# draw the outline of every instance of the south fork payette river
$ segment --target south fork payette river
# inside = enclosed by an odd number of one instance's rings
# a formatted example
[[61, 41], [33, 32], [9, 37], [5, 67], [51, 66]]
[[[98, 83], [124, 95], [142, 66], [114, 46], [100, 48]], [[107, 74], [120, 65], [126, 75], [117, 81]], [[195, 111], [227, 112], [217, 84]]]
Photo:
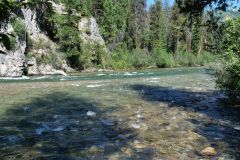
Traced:
[[[226, 96], [215, 88], [214, 78], [207, 74], [204, 68], [179, 68], [177, 69], [166, 69], [142, 71], [103, 73], [79, 74], [72, 76], [53, 76], [10, 78], [0, 78], [0, 159], [13, 160], [17, 159], [24, 160], [34, 159], [39, 160], [96, 160], [184, 160], [205, 159], [234, 160], [240, 159], [240, 109], [226, 103]], [[216, 155], [209, 157], [201, 156], [201, 151], [208, 146], [216, 149]]]

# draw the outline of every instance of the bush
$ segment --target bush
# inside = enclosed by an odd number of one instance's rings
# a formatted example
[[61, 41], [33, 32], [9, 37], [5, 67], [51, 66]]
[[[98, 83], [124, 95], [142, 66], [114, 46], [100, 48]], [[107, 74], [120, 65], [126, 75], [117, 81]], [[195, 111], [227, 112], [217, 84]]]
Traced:
[[26, 37], [26, 33], [27, 33], [25, 24], [24, 24], [22, 20], [16, 17], [15, 17], [11, 19], [11, 24], [14, 30], [14, 31], [19, 38], [19, 39], [24, 40]]
[[148, 67], [149, 65], [148, 61], [149, 57], [142, 49], [136, 49], [131, 53], [130, 60], [130, 65], [134, 68], [136, 69], [140, 69]]
[[235, 99], [240, 95], [240, 61], [238, 60], [237, 60], [234, 62], [226, 64], [224, 68], [223, 69], [218, 71], [217, 74], [217, 83], [218, 87], [226, 91], [230, 98]]
[[166, 50], [160, 49], [154, 49], [152, 53], [151, 52], [151, 57], [152, 61], [155, 65], [156, 67], [160, 68], [171, 67], [175, 66], [174, 56], [170, 53], [169, 54]]
[[195, 63], [194, 59], [194, 55], [192, 53], [183, 51], [180, 51], [176, 57], [176, 62], [181, 66], [193, 66]]
[[227, 22], [226, 27], [224, 38], [224, 48], [226, 52], [225, 59], [226, 63], [223, 68], [222, 70], [218, 70], [217, 79], [217, 84], [219, 88], [224, 90], [228, 93], [229, 97], [235, 100], [240, 94], [240, 44], [239, 46], [240, 38], [239, 40], [240, 34], [240, 29], [239, 31], [240, 23], [240, 18], [236, 18]]
[[82, 50], [83, 50], [79, 58], [79, 60], [83, 69], [94, 67], [106, 68], [105, 67], [106, 63], [107, 55], [106, 49], [102, 45], [98, 44], [94, 44], [88, 43], [87, 44], [83, 44]]
[[127, 47], [120, 47], [115, 50], [115, 51], [111, 53], [111, 55], [107, 61], [108, 67], [114, 69], [131, 69], [132, 67], [130, 62], [131, 57], [131, 53], [125, 48]]

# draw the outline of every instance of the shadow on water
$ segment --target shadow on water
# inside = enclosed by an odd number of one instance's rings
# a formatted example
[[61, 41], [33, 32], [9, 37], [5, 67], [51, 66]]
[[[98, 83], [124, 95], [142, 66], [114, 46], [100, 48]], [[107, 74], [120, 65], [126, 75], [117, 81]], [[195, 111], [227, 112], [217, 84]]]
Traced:
[[117, 120], [107, 117], [112, 110], [101, 110], [98, 103], [90, 103], [88, 100], [68, 95], [65, 93], [58, 92], [47, 95], [46, 96], [32, 99], [31, 103], [19, 106], [16, 106], [8, 110], [4, 116], [0, 120], [0, 148], [1, 158], [6, 159], [54, 159], [58, 160], [87, 159], [114, 159], [152, 159], [153, 154], [144, 155], [133, 147], [131, 144], [138, 136], [136, 132], [120, 125]]
[[139, 93], [139, 94], [144, 100], [155, 103], [163, 103], [170, 108], [178, 108], [183, 110], [187, 113], [196, 113], [199, 117], [187, 117], [187, 121], [191, 122], [194, 127], [194, 131], [200, 135], [206, 138], [209, 144], [219, 150], [224, 154], [232, 155], [226, 159], [240, 159], [240, 108], [235, 108], [230, 106], [226, 106], [226, 104], [222, 103], [222, 99], [220, 93], [212, 91], [204, 92], [194, 92], [190, 90], [170, 88], [166, 87], [155, 86], [147, 85], [137, 84], [130, 87]]

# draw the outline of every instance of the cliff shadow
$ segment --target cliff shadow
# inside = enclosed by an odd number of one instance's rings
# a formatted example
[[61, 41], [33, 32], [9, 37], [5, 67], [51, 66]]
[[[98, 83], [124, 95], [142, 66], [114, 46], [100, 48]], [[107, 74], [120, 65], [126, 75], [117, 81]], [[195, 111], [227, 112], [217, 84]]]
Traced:
[[139, 136], [134, 130], [121, 126], [117, 120], [108, 117], [107, 114], [111, 112], [111, 108], [108, 110], [102, 110], [97, 103], [90, 102], [86, 99], [71, 96], [66, 93], [58, 92], [41, 97], [32, 99], [31, 102], [23, 105], [16, 106], [8, 110], [0, 120], [0, 149], [1, 157], [5, 159], [55, 159], [59, 160], [78, 159], [107, 159], [113, 156], [119, 157], [123, 159], [152, 159], [153, 154], [144, 155], [133, 147], [131, 143]]

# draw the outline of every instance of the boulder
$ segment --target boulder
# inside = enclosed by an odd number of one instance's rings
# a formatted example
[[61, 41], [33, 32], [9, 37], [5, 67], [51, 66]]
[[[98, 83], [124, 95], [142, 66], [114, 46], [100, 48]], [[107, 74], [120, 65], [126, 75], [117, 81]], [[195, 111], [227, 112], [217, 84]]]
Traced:
[[208, 147], [206, 148], [201, 151], [201, 155], [204, 156], [215, 156], [217, 153], [215, 149], [216, 148], [210, 147]]

